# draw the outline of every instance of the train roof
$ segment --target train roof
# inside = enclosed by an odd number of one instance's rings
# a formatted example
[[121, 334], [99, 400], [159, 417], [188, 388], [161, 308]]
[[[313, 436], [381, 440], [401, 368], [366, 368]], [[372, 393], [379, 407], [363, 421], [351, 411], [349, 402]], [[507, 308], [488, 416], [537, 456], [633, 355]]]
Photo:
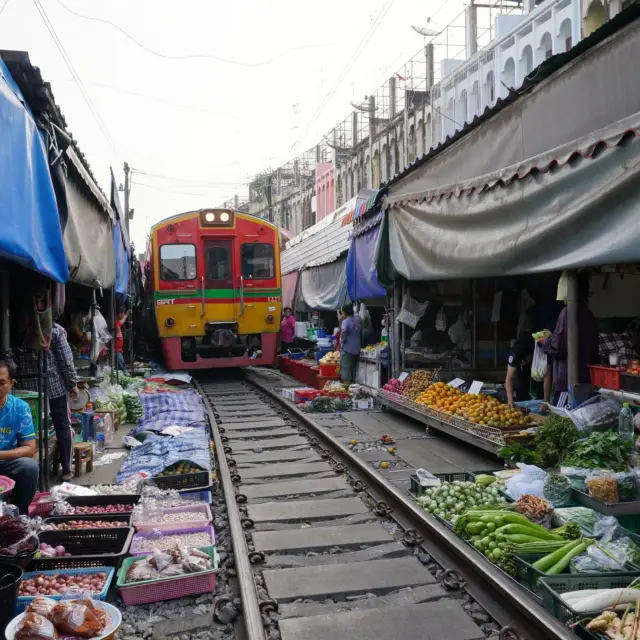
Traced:
[[278, 227], [272, 223], [256, 216], [230, 208], [222, 207], [212, 207], [179, 213], [164, 219], [150, 227], [150, 236], [155, 230], [159, 229], [175, 220], [184, 216], [191, 215], [199, 216], [202, 211], [210, 211], [214, 210], [219, 211], [228, 211], [236, 216], [239, 216], [246, 219], [249, 218], [254, 218], [256, 222], [272, 229], [278, 232]]

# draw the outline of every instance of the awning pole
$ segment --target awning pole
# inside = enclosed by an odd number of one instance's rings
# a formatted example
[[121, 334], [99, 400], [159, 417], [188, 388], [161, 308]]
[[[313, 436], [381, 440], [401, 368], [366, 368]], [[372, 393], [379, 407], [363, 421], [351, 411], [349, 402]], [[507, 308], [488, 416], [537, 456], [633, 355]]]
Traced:
[[[400, 349], [401, 347], [400, 358], [400, 367], [403, 373], [405, 366], [405, 333], [406, 331], [404, 322], [401, 326], [401, 342]], [[407, 285], [404, 279], [402, 285], [402, 290], [401, 305], [404, 303], [405, 297], [407, 294]]]
[[10, 321], [9, 298], [9, 286], [8, 273], [5, 269], [0, 272], [0, 296], [1, 332], [1, 339], [0, 348], [2, 357], [6, 357], [10, 350]]
[[473, 279], [472, 284], [472, 346], [472, 352], [471, 356], [472, 360], [472, 367], [475, 371], [476, 366], [477, 338], [477, 280]]
[[579, 342], [578, 311], [578, 272], [574, 270], [567, 273], [567, 349], [568, 371], [568, 389], [571, 395], [573, 394], [573, 388], [579, 381], [579, 352], [578, 348]]

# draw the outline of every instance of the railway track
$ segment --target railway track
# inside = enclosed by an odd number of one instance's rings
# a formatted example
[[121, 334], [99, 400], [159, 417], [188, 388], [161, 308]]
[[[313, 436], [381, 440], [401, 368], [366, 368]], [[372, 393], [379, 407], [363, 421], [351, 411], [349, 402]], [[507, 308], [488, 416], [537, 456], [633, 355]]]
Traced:
[[226, 380], [201, 378], [196, 382], [209, 411], [218, 462], [218, 477], [224, 491], [247, 640], [326, 640], [340, 638], [400, 637], [457, 640], [509, 639], [518, 640], [567, 639], [576, 638], [525, 591], [421, 509], [306, 414], [289, 405], [250, 373]]

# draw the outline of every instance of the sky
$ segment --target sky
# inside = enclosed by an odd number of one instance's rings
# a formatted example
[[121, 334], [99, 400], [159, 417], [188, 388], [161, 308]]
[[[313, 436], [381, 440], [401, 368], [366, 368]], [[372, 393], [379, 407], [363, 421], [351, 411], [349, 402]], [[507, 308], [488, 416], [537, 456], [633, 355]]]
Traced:
[[[111, 166], [120, 182], [123, 178], [122, 164], [127, 161], [133, 170], [130, 206], [135, 210], [131, 233], [137, 252], [144, 252], [149, 226], [175, 213], [219, 205], [236, 194], [246, 198], [248, 181], [258, 172], [275, 168], [316, 144], [337, 123], [350, 115], [349, 100], [361, 101], [424, 45], [424, 39], [412, 30], [410, 25], [425, 26], [430, 17], [442, 27], [463, 10], [463, 0], [323, 0], [315, 3], [296, 0], [237, 0], [233, 3], [215, 0], [0, 0], [0, 49], [27, 51], [53, 92], [71, 131], [103, 190], [108, 194]], [[38, 8], [42, 9], [62, 47], [60, 51]]]

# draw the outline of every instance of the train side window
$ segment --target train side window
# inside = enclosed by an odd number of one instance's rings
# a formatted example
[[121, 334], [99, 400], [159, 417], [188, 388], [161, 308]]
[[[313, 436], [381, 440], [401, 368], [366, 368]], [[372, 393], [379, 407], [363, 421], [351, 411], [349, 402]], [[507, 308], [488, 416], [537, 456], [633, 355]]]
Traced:
[[195, 245], [190, 244], [165, 244], [160, 247], [160, 265], [161, 279], [167, 281], [194, 280], [197, 274], [196, 251]]
[[224, 280], [229, 278], [230, 273], [229, 252], [227, 246], [214, 246], [207, 248], [207, 257], [206, 261], [207, 275], [208, 280], [213, 281]]
[[264, 243], [253, 243], [249, 244], [243, 244], [241, 250], [242, 275], [246, 278], [257, 279], [266, 279], [275, 277], [274, 258], [274, 252], [273, 245]]

